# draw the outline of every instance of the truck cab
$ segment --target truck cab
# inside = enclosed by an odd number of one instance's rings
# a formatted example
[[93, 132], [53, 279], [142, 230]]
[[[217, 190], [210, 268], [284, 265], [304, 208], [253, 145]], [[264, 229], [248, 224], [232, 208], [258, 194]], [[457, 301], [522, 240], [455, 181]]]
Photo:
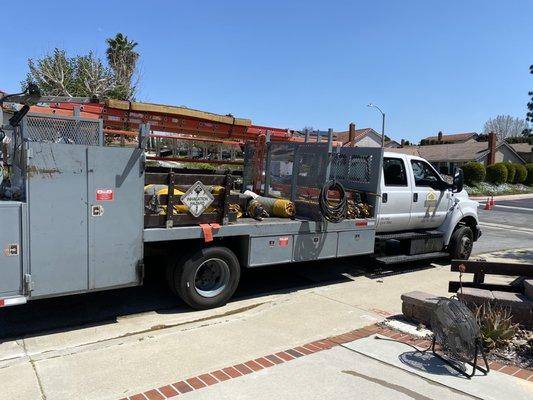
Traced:
[[[446, 182], [427, 160], [419, 157], [393, 152], [385, 152], [383, 158], [383, 171], [380, 185], [381, 193], [376, 229], [378, 241], [380, 237], [392, 240], [396, 237], [411, 238], [415, 236], [420, 238], [426, 234], [425, 239], [433, 238], [433, 244], [428, 246], [430, 250], [437, 250], [440, 246], [442, 250], [446, 250], [455, 258], [468, 258], [472, 249], [473, 242], [477, 240], [481, 233], [478, 220], [477, 211], [478, 203], [469, 199], [467, 193], [462, 187], [462, 171], [459, 171], [452, 184]], [[461, 234], [455, 234], [459, 229]]]

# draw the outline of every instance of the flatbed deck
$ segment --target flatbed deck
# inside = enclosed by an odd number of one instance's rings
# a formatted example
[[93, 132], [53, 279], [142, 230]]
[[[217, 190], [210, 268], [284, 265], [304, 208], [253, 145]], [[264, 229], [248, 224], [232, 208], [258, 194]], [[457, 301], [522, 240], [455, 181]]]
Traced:
[[[373, 230], [375, 227], [375, 219], [359, 219], [345, 220], [339, 223], [319, 222], [300, 219], [276, 218], [267, 218], [262, 221], [258, 221], [251, 218], [240, 218], [235, 222], [227, 225], [223, 225], [219, 228], [213, 231], [213, 237], [252, 236], [286, 235], [312, 233], [320, 233], [365, 230]], [[198, 225], [191, 226], [181, 226], [170, 228], [145, 228], [143, 238], [146, 243], [163, 241], [187, 239], [202, 239], [203, 235], [202, 228]]]

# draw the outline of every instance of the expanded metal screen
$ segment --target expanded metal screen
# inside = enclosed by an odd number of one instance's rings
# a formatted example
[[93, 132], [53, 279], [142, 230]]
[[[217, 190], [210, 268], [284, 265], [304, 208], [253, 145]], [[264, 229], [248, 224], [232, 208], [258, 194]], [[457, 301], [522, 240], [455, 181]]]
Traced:
[[100, 120], [90, 120], [71, 117], [36, 115], [29, 114], [23, 121], [22, 128], [22, 133], [25, 139], [36, 142], [57, 143], [87, 145], [98, 145], [102, 144], [102, 126]]
[[255, 142], [249, 141], [245, 143], [244, 153], [244, 157], [243, 180], [243, 186], [244, 190], [248, 189], [250, 190], [252, 189], [254, 170], [255, 169], [254, 162], [254, 157], [256, 149]]
[[331, 167], [331, 178], [335, 178], [341, 180], [350, 180], [351, 182], [362, 183], [369, 183], [371, 179], [371, 171], [373, 167], [373, 161], [374, 157], [370, 155], [341, 154], [343, 153], [334, 155]]
[[266, 192], [269, 196], [281, 198], [291, 198], [292, 179], [294, 167], [295, 149], [295, 143], [269, 143], [268, 158], [266, 165], [267, 169], [267, 179], [266, 180], [268, 187]]

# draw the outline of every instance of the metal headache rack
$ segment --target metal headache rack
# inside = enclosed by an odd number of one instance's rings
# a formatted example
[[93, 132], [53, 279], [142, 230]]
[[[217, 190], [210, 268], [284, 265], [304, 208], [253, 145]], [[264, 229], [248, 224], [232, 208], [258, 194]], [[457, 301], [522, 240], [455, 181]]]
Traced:
[[253, 188], [260, 192], [263, 196], [288, 199], [296, 204], [296, 216], [316, 220], [322, 220], [318, 208], [319, 196], [324, 185], [331, 179], [341, 183], [348, 192], [351, 200], [359, 200], [363, 199], [375, 209], [378, 194], [382, 163], [382, 148], [344, 147], [332, 147], [331, 142], [321, 143], [269, 142], [265, 144], [266, 150], [260, 155], [259, 144], [250, 142], [245, 146], [245, 163], [244, 188]]
[[103, 137], [103, 128], [101, 120], [90, 119], [86, 119], [75, 116], [71, 117], [66, 116], [56, 117], [48, 115], [33, 114], [29, 114], [22, 121], [22, 128], [23, 138], [28, 141], [46, 143], [55, 143], [74, 144], [94, 146], [100, 146], [104, 144]]

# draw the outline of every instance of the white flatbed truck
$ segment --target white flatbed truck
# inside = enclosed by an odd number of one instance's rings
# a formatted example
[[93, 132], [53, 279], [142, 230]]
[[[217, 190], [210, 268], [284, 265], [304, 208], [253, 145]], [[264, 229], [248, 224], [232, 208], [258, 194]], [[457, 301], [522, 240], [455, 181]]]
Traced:
[[[23, 304], [30, 300], [139, 285], [143, 282], [145, 256], [162, 253], [167, 261], [165, 265], [169, 286], [195, 310], [223, 306], [232, 296], [238, 285], [242, 268], [362, 255], [374, 255], [378, 263], [394, 263], [439, 257], [468, 258], [473, 244], [480, 236], [476, 202], [470, 200], [462, 187], [462, 175], [458, 172], [453, 184], [446, 183], [428, 162], [420, 158], [368, 148], [349, 149], [343, 154], [350, 159], [349, 168], [363, 166], [365, 178], [351, 179], [350, 172], [339, 178], [345, 185], [371, 193], [373, 213], [369, 218], [346, 219], [337, 223], [299, 218], [267, 218], [262, 221], [246, 218], [227, 220], [227, 199], [218, 199], [224, 218], [221, 224], [210, 223], [198, 225], [192, 216], [183, 217], [191, 223], [177, 226], [173, 215], [146, 216], [147, 199], [143, 189], [147, 182], [161, 181], [173, 186], [176, 175], [147, 172], [142, 145], [143, 133], [139, 133], [139, 146], [135, 148], [105, 146], [101, 121], [50, 115], [28, 114], [13, 126], [8, 120], [18, 113], [4, 111], [1, 119], [6, 152], [3, 162], [9, 164], [10, 174], [3, 178], [0, 202], [0, 307]], [[228, 177], [214, 174], [193, 176], [207, 185], [228, 181]], [[305, 176], [294, 169], [295, 176]], [[301, 149], [295, 145], [296, 156]]]

